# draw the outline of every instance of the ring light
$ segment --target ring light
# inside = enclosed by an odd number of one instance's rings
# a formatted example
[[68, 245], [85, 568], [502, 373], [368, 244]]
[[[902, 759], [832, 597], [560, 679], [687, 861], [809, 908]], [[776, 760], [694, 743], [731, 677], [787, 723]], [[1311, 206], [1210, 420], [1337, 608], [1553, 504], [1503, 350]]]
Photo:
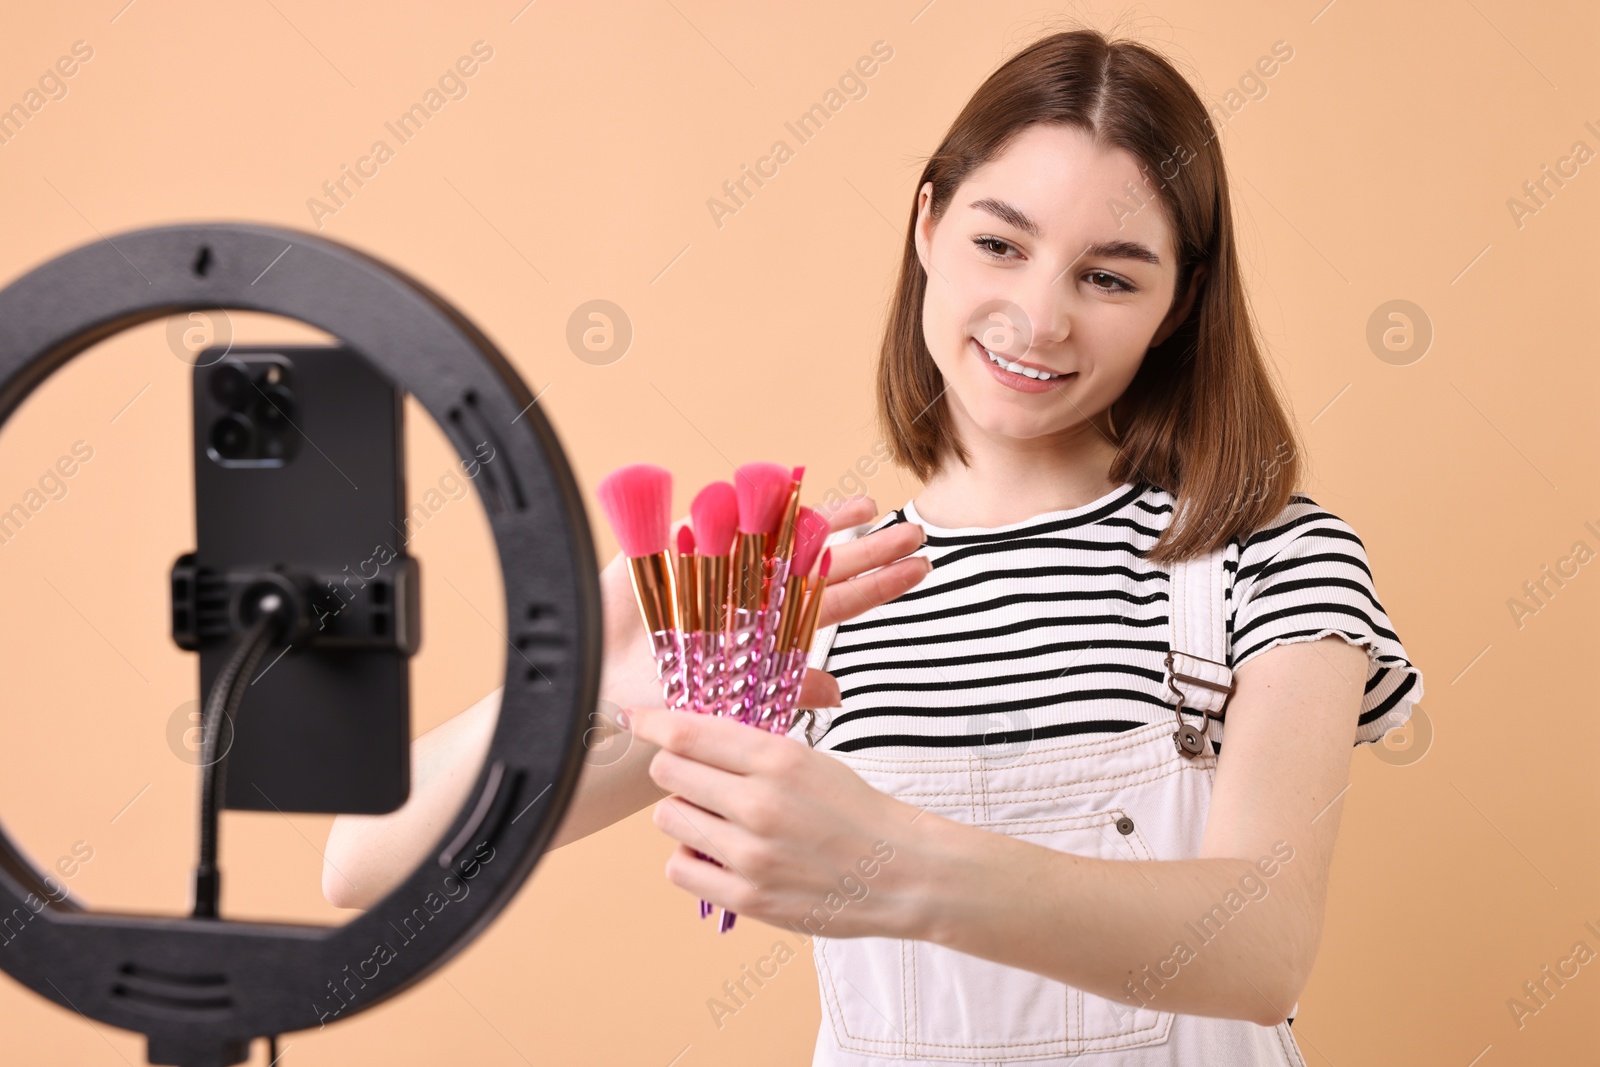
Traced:
[[[368, 912], [339, 927], [93, 912], [45, 882], [0, 827], [0, 912], [34, 912], [28, 931], [0, 952], [0, 967], [35, 992], [89, 1018], [147, 1035], [149, 1062], [178, 1067], [223, 1067], [246, 1060], [252, 1039], [321, 1025], [332, 990], [349, 999], [339, 1018], [370, 1008], [423, 978], [471, 941], [509, 902], [549, 843], [574, 792], [582, 766], [582, 723], [598, 698], [601, 616], [596, 559], [581, 495], [555, 434], [512, 365], [482, 332], [435, 292], [370, 255], [303, 231], [249, 223], [204, 223], [147, 228], [84, 245], [40, 266], [0, 290], [0, 427], [38, 385], [75, 355], [106, 338], [153, 319], [193, 310], [249, 310], [293, 318], [335, 335], [423, 405], [465, 460], [484, 438], [496, 447], [496, 462], [473, 480], [488, 516], [501, 566], [507, 616], [502, 631], [524, 652], [509, 656], [496, 731], [469, 799], [426, 860]], [[464, 878], [471, 890], [432, 911]], [[399, 929], [416, 933], [395, 947]]]

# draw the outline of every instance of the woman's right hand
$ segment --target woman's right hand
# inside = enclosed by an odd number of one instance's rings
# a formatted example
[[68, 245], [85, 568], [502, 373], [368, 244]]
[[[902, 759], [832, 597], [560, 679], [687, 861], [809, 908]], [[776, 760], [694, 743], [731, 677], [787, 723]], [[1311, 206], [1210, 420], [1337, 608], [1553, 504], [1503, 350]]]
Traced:
[[[818, 628], [852, 618], [910, 591], [932, 569], [926, 558], [913, 556], [925, 537], [920, 527], [907, 523], [899, 523], [834, 547], [829, 579], [819, 611]], [[661, 700], [661, 689], [649, 640], [636, 604], [625, 556], [620, 551], [600, 573], [605, 630], [601, 697], [621, 707], [657, 705]], [[832, 508], [817, 507], [828, 519], [831, 533], [867, 523], [878, 515], [877, 504], [863, 494], [848, 498]], [[834, 707], [842, 700], [836, 680], [824, 672], [807, 668], [798, 699], [800, 707]], [[682, 518], [673, 522], [673, 544], [677, 527], [689, 520]]]
[[[925, 534], [921, 527], [911, 523], [897, 523], [888, 527], [832, 547], [831, 569], [818, 620], [819, 628], [851, 618], [898, 597], [916, 586], [933, 569], [927, 557], [913, 555], [925, 541]], [[846, 500], [828, 515], [831, 530], [835, 532], [871, 521], [877, 516], [877, 503], [864, 496], [856, 496]]]

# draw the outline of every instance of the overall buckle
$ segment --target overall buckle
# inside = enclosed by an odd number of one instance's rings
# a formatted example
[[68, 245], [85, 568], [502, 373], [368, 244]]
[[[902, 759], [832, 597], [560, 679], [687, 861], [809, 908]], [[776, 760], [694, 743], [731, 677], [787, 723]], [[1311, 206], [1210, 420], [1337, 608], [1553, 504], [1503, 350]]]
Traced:
[[[1205, 733], [1182, 719], [1186, 695], [1175, 683], [1179, 681], [1224, 694], [1223, 705], [1216, 710], [1202, 709], [1204, 717], [1222, 722], [1225, 718], [1226, 698], [1234, 689], [1231, 670], [1226, 664], [1185, 652], [1169, 649], [1163, 658], [1168, 674], [1168, 688], [1176, 698], [1175, 712], [1178, 725], [1173, 735], [1175, 746], [1187, 757], [1191, 758], [1204, 750]], [[1179, 672], [1173, 663], [1178, 655], [1220, 668], [1219, 673], [1229, 680], [1225, 682], [1196, 673]]]

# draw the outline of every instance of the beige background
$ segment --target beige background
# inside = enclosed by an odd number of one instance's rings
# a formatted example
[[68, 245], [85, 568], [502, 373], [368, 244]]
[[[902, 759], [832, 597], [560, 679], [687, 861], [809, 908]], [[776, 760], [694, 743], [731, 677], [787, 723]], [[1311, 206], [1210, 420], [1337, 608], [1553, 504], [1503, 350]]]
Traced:
[[[752, 458], [807, 464], [810, 500], [859, 480], [886, 510], [917, 491], [893, 469], [852, 471], [872, 451], [871, 362], [919, 164], [980, 80], [1025, 42], [1073, 24], [1067, 9], [1024, 3], [741, 4], [670, 0], [618, 4], [330, 5], [288, 0], [219, 5], [107, 2], [13, 7], [0, 34], [0, 106], [19, 101], [80, 40], [94, 55], [0, 152], [0, 283], [78, 244], [151, 223], [232, 218], [314, 228], [307, 201], [384, 137], [396, 151], [321, 230], [397, 264], [447, 296], [501, 345], [541, 399], [589, 496], [603, 559], [616, 550], [591, 496], [595, 481], [623, 462], [657, 460], [678, 475], [680, 513], [697, 486]], [[1600, 149], [1593, 5], [1160, 2], [1080, 12], [1102, 29], [1120, 22], [1173, 57], [1220, 112], [1252, 302], [1312, 451], [1307, 492], [1363, 535], [1384, 604], [1425, 677], [1432, 741], [1356, 753], [1321, 953], [1294, 1029], [1311, 1065], [1570, 1063], [1599, 1044], [1600, 964], [1589, 964], [1519, 1029], [1506, 1003], [1600, 925], [1592, 658], [1600, 580], [1585, 566], [1519, 627], [1508, 602], [1581, 542], [1600, 550], [1600, 487], [1594, 445], [1597, 174], [1591, 162], [1519, 226], [1507, 203], [1581, 142]], [[194, 662], [165, 636], [165, 569], [192, 542], [186, 369], [156, 323], [100, 346], [49, 381], [0, 434], [0, 504], [9, 507], [77, 439], [95, 456], [0, 554], [1, 819], [42, 866], [85, 843], [94, 853], [67, 881], [93, 907], [179, 914], [187, 900], [196, 772], [166, 745], [166, 723], [196, 692]], [[718, 938], [661, 871], [672, 845], [644, 813], [548, 857], [484, 938], [411, 994], [322, 1031], [285, 1035], [285, 1064], [808, 1064], [820, 1015], [808, 946], [754, 921]], [[423, 562], [426, 639], [415, 665], [414, 726], [420, 733], [485, 694], [503, 666], [500, 589], [476, 498], [442, 511], [412, 543]], [[328, 817], [228, 814], [223, 833], [227, 914], [339, 922], [317, 888]], [[143, 1039], [80, 1018], [0, 980], [5, 1063], [142, 1064]], [[565, 341], [569, 315], [592, 298], [615, 301], [632, 321], [632, 347], [609, 366], [580, 361]], [[1427, 355], [1404, 366], [1379, 360], [1365, 340], [1369, 316], [1394, 298], [1419, 304], [1435, 331]], [[880, 39], [894, 54], [813, 140], [799, 147], [785, 129]], [[494, 54], [406, 145], [384, 130], [481, 39]], [[781, 939], [802, 951], [719, 1029], [706, 1003]], [[796, 155], [720, 228], [706, 202], [782, 137]], [[413, 493], [451, 465], [443, 440], [414, 406], [407, 462]], [[1281, 39], [1295, 54], [1253, 96], [1231, 91]], [[240, 314], [231, 324], [245, 340], [308, 337], [290, 324]]]

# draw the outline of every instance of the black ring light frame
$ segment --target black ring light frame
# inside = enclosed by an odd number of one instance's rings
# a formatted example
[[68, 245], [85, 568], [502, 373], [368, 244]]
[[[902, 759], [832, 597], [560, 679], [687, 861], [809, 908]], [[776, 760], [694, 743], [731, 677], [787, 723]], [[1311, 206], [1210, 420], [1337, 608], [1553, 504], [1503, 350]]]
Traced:
[[473, 479], [489, 519], [501, 566], [507, 611], [503, 633], [525, 651], [507, 655], [505, 687], [492, 743], [468, 801], [423, 864], [366, 913], [338, 927], [92, 912], [58, 889], [54, 893], [0, 828], [0, 910], [37, 912], [0, 955], [0, 967], [40, 995], [92, 1019], [147, 1035], [150, 1062], [195, 1067], [243, 1062], [253, 1038], [312, 1028], [371, 1007], [422, 979], [473, 939], [508, 904], [548, 844], [574, 791], [582, 765], [584, 719], [598, 699], [602, 615], [595, 554], [582, 497], [554, 433], [524, 382], [493, 343], [449, 303], [412, 278], [369, 255], [305, 231], [248, 223], [201, 223], [146, 228], [84, 245], [38, 267], [0, 291], [0, 426], [51, 373], [91, 345], [146, 321], [192, 310], [247, 310], [289, 317], [320, 328], [350, 346], [424, 406], [465, 459], [487, 437], [497, 449], [496, 461]]

